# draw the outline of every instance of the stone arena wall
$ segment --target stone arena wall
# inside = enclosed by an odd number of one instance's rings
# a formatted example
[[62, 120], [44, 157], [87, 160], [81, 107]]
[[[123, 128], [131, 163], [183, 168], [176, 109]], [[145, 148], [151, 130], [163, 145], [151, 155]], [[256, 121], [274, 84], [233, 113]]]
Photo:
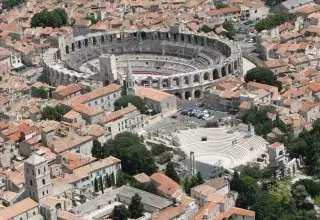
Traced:
[[[194, 66], [195, 70], [189, 69], [171, 74], [158, 76], [149, 75], [139, 81], [140, 85], [150, 86], [176, 95], [182, 99], [198, 98], [202, 96], [202, 92], [216, 80], [229, 75], [241, 75], [243, 70], [242, 63], [242, 55], [240, 47], [230, 40], [216, 36], [209, 36], [205, 34], [189, 32], [176, 32], [168, 30], [129, 30], [127, 31], [116, 31], [104, 33], [93, 33], [83, 36], [79, 36], [65, 41], [66, 43], [60, 43], [60, 48], [51, 48], [45, 52], [43, 59], [48, 83], [55, 85], [65, 85], [83, 80], [99, 80], [96, 75], [80, 71], [80, 67], [83, 63], [96, 58], [103, 54], [113, 54], [118, 55], [133, 54], [137, 54], [137, 60], [145, 61], [147, 54], [159, 55], [157, 59], [161, 59], [165, 62], [176, 62], [181, 66]], [[172, 57], [177, 57], [177, 61], [172, 61]], [[223, 59], [218, 55], [223, 53]], [[187, 60], [186, 64], [182, 59]], [[219, 54], [214, 52], [219, 50]]]

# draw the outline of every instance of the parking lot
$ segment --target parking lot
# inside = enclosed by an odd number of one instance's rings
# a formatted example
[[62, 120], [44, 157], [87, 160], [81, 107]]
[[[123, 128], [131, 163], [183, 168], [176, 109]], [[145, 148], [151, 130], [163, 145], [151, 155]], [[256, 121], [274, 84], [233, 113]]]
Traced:
[[210, 117], [205, 120], [197, 118], [198, 117], [192, 117], [188, 115], [184, 115], [180, 113], [187, 109], [182, 110], [173, 115], [173, 116], [165, 118], [159, 122], [155, 124], [150, 126], [149, 129], [151, 130], [168, 127], [172, 126], [176, 124], [185, 124], [186, 127], [187, 125], [188, 124], [193, 123], [199, 126], [205, 126], [206, 122], [214, 120], [215, 122], [221, 118], [225, 118], [229, 117], [233, 118], [237, 115], [232, 115], [225, 112], [217, 111], [209, 109], [205, 109], [198, 107], [194, 107], [194, 109], [202, 111], [206, 110], [209, 113]]

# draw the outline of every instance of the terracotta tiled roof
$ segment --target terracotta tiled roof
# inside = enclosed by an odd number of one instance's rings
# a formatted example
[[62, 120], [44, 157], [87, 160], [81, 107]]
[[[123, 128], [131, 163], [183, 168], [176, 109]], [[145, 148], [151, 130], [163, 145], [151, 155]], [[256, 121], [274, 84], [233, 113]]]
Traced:
[[70, 99], [70, 103], [84, 103], [88, 102], [92, 100], [108, 94], [113, 93], [117, 91], [121, 88], [121, 86], [116, 84], [111, 84], [111, 85], [98, 89], [80, 96]]
[[233, 214], [235, 214], [245, 216], [255, 217], [255, 212], [253, 211], [240, 208], [236, 207], [232, 207], [231, 210]]
[[136, 90], [137, 97], [138, 96], [142, 98], [142, 99], [146, 98], [151, 100], [160, 101], [164, 100], [169, 97], [171, 97], [174, 95], [166, 93], [162, 91], [158, 90], [148, 87], [138, 86]]
[[63, 96], [65, 97], [72, 94], [82, 90], [82, 87], [77, 84], [71, 84], [62, 89], [58, 91], [57, 92]]
[[0, 211], [0, 220], [9, 220], [23, 213], [27, 212], [27, 211], [39, 206], [39, 204], [31, 199], [29, 198], [28, 198], [19, 202]]
[[102, 117], [101, 120], [104, 123], [108, 123], [112, 121], [119, 120], [117, 119], [121, 118], [127, 114], [133, 111], [137, 110], [137, 109], [134, 105], [130, 105], [132, 106], [129, 106], [125, 108], [115, 111], [109, 114]]
[[160, 191], [165, 194], [172, 196], [179, 190], [183, 189], [182, 188], [179, 184], [174, 181], [164, 174], [162, 173], [154, 173], [154, 174], [150, 176], [150, 179], [159, 184], [158, 189]]
[[194, 220], [203, 220], [204, 215], [207, 211], [211, 212], [217, 208], [218, 206], [218, 204], [213, 202], [209, 202], [205, 204], [191, 219]]

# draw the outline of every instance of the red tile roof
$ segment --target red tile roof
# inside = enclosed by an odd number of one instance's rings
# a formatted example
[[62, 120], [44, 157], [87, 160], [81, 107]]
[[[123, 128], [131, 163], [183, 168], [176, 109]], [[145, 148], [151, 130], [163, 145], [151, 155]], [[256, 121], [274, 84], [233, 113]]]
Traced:
[[162, 173], [154, 173], [154, 174], [150, 176], [150, 179], [155, 182], [159, 184], [158, 189], [160, 191], [165, 194], [172, 196], [179, 190], [183, 189], [182, 188], [180, 185], [164, 174]]

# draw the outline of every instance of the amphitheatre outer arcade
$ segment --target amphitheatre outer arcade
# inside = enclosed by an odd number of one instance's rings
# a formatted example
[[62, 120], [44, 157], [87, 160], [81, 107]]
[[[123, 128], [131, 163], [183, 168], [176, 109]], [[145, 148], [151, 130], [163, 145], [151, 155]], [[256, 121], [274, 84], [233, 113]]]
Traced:
[[239, 46], [227, 39], [209, 35], [187, 31], [181, 31], [181, 26], [173, 26], [169, 29], [153, 30], [134, 30], [91, 33], [87, 35], [68, 38], [60, 36], [56, 39], [59, 48], [51, 48], [45, 52], [43, 58], [47, 80], [51, 85], [65, 85], [83, 80], [95, 80], [102, 81], [105, 85], [117, 81], [124, 79], [129, 65], [132, 71], [138, 85], [149, 86], [173, 94], [182, 99], [198, 98], [202, 96], [202, 91], [208, 87], [216, 80], [229, 75], [241, 75], [243, 70], [241, 50]]

